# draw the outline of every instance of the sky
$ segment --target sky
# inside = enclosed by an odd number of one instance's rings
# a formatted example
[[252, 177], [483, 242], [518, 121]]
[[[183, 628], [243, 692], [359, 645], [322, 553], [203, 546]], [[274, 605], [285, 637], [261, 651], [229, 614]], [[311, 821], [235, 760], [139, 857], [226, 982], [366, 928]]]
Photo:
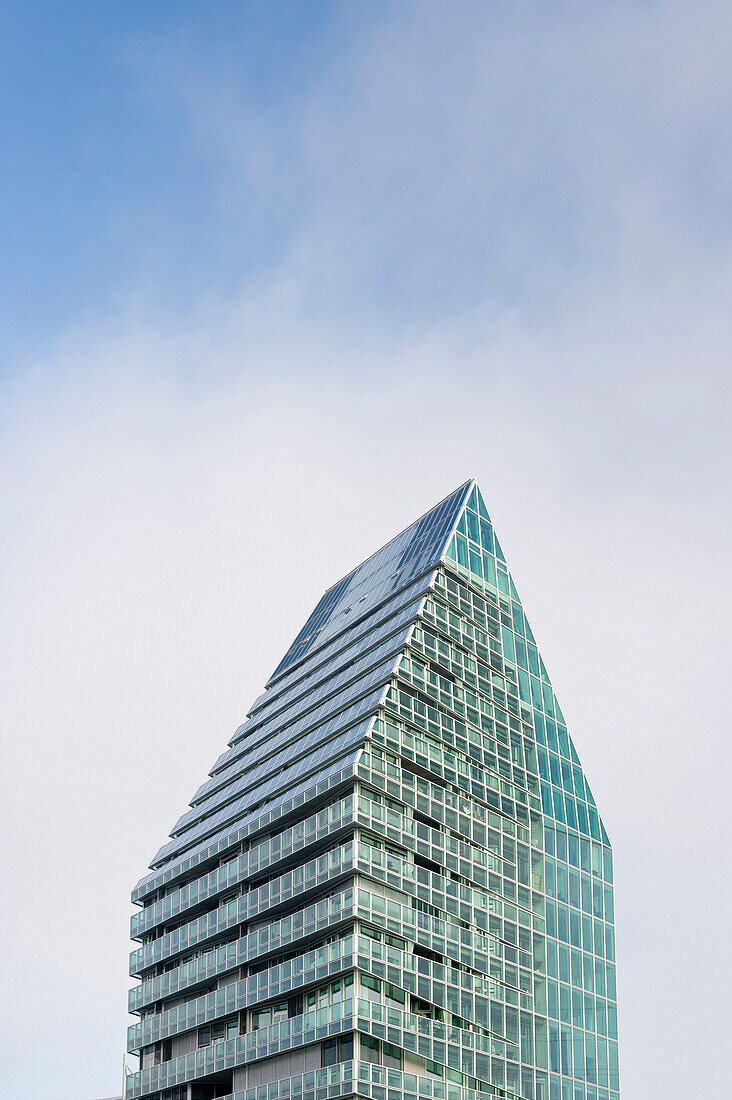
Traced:
[[0, 1094], [46, 1100], [90, 1100], [120, 1092], [125, 1035], [130, 891], [325, 588], [468, 477], [477, 476], [615, 849], [622, 1100], [676, 1100], [725, 1094], [722, 1059], [729, 1033], [728, 714], [730, 302], [732, 298], [732, 15], [724, 2], [347, 2], [57, 4], [11, 0], [0, 11], [0, 551], [2, 750], [0, 773], [3, 976]]

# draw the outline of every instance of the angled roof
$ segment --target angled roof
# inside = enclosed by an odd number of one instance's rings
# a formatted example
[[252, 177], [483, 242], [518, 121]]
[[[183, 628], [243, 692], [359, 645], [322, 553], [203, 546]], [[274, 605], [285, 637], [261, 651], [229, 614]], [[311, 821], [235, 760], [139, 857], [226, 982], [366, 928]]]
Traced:
[[366, 612], [439, 562], [445, 552], [466, 501], [475, 485], [471, 478], [327, 590], [268, 681], [268, 689], [291, 667], [332, 636], [341, 626], [338, 616], [350, 609]]

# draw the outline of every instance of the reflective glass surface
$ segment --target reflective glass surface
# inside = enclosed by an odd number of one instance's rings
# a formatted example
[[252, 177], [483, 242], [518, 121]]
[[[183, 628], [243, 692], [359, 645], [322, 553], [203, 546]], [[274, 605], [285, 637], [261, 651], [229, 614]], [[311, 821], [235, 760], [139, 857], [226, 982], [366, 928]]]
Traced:
[[385, 594], [395, 590], [439, 561], [444, 549], [445, 537], [451, 530], [471, 487], [471, 481], [466, 483], [370, 557], [325, 593], [271, 678], [271, 684], [294, 662], [339, 629], [338, 615], [350, 612], [358, 603], [383, 599]]

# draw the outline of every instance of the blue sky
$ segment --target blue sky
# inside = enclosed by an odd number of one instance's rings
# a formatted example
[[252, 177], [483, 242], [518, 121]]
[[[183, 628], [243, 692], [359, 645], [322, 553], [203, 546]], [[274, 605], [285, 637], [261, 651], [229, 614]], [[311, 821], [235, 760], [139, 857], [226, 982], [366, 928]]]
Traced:
[[[2, 1007], [4, 1087], [15, 1096], [30, 1091], [41, 1100], [84, 1100], [116, 1092], [124, 1042], [129, 892], [326, 586], [470, 475], [478, 478], [616, 849], [623, 1100], [666, 1100], [721, 1093], [726, 994], [717, 986], [729, 751], [720, 716], [726, 713], [730, 376], [732, 21], [725, 3], [458, 3], [6, 4], [0, 13], [0, 460], [5, 476], [0, 502], [3, 743], [3, 882], [12, 883], [2, 935], [14, 941]], [[38, 1051], [39, 995], [52, 1028]]]
[[173, 284], [181, 308], [201, 287], [200, 261], [204, 260], [206, 285], [227, 286], [249, 268], [273, 259], [284, 231], [261, 233], [256, 243], [237, 225], [237, 245], [228, 239], [232, 221], [216, 202], [221, 180], [220, 156], [203, 135], [192, 132], [175, 83], [188, 63], [203, 76], [235, 72], [236, 86], [255, 110], [278, 112], [289, 97], [301, 94], [313, 79], [313, 67], [328, 59], [348, 35], [328, 4], [248, 4], [222, 3], [206, 13], [199, 4], [82, 4], [64, 9], [53, 3], [5, 4], [0, 20], [3, 59], [0, 75], [4, 107], [0, 132], [4, 150], [2, 260], [8, 279], [3, 299], [3, 334], [13, 348], [23, 347], [29, 335], [45, 335], [83, 312], [106, 307], [153, 263], [167, 286]]

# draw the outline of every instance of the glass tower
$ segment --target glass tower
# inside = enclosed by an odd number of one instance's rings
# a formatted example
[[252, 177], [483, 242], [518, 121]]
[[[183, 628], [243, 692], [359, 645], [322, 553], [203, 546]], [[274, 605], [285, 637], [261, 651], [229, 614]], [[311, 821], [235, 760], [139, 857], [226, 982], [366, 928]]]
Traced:
[[611, 846], [478, 487], [470, 480], [327, 591], [306, 623], [133, 892], [131, 974], [138, 980], [130, 995], [129, 1051], [139, 1055], [139, 1070], [127, 1077], [125, 1098], [273, 1100], [362, 1096], [379, 1100], [477, 1100], [481, 1097], [520, 1097], [526, 1100], [619, 1100]]

